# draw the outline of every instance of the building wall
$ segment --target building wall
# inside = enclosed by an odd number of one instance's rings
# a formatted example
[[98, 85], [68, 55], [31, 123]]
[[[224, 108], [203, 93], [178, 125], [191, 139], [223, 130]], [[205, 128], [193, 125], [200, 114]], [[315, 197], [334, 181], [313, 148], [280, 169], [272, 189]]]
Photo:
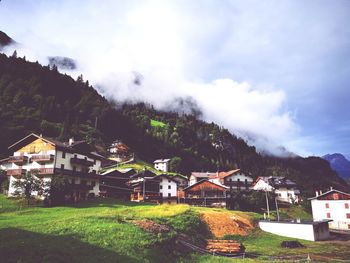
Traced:
[[[65, 158], [63, 158], [63, 152], [60, 150], [55, 151], [55, 147], [41, 139], [38, 139], [14, 152], [13, 156], [28, 156], [28, 161], [20, 165], [14, 163], [10, 163], [8, 169], [24, 169], [30, 171], [34, 169], [47, 168], [54, 168], [61, 169], [61, 165], [64, 165], [64, 170], [73, 170], [73, 166], [75, 166], [77, 171], [83, 172], [84, 167], [89, 172], [96, 171], [96, 174], [100, 169], [101, 165], [101, 161], [96, 159], [88, 158], [86, 159], [95, 163], [92, 166], [88, 167], [81, 165], [71, 164], [71, 160], [75, 155], [79, 158], [85, 158], [85, 155], [79, 154], [73, 154], [65, 151]], [[52, 155], [55, 157], [49, 162], [41, 163], [34, 161], [30, 161], [30, 158], [34, 155]], [[97, 197], [99, 194], [99, 180], [95, 179], [87, 178], [86, 181], [87, 185], [91, 185], [94, 181], [95, 185], [88, 193], [94, 193]], [[13, 186], [13, 182], [18, 179], [10, 175], [10, 181], [8, 195], [13, 196], [16, 190]], [[70, 183], [73, 179], [76, 184], [80, 184], [81, 180], [85, 180], [84, 176], [78, 177], [70, 177], [68, 176]], [[48, 175], [42, 178], [43, 181], [50, 181], [52, 176]], [[37, 193], [33, 193], [33, 195], [37, 195]]]
[[272, 221], [268, 222], [266, 221], [259, 221], [259, 227], [264, 231], [282, 236], [301, 239], [307, 240], [311, 241], [324, 240], [329, 238], [329, 231], [326, 222], [317, 226], [312, 225], [314, 224], [298, 223], [288, 223]]
[[[241, 186], [239, 187], [243, 190], [247, 188], [246, 187], [248, 187], [248, 189], [250, 189], [253, 182], [254, 181], [253, 178], [250, 177], [245, 175], [242, 173], [237, 173], [232, 175], [231, 175], [225, 178], [224, 183], [225, 185], [229, 186], [231, 182], [235, 183], [240, 182]], [[233, 188], [238, 188], [235, 186], [233, 186]], [[246, 184], [247, 182], [247, 185]]]
[[168, 162], [163, 162], [165, 163], [155, 163], [154, 166], [155, 169], [165, 172], [168, 172]]
[[[169, 193], [170, 195], [170, 197], [176, 197], [177, 195], [177, 183], [164, 177], [161, 177], [160, 186], [160, 190], [158, 191], [162, 194], [163, 198], [169, 197]], [[170, 190], [169, 188], [170, 185]]]
[[263, 190], [272, 191], [273, 189], [273, 187], [268, 184], [264, 181], [260, 179], [259, 179], [253, 187], [254, 190]]
[[295, 192], [295, 189], [279, 188], [275, 190], [276, 196], [277, 194], [277, 200], [285, 202], [293, 203], [294, 201], [298, 202], [298, 197]]
[[330, 228], [346, 230], [350, 230], [350, 200], [319, 200], [315, 199], [311, 201], [312, 211], [313, 215], [313, 219], [317, 221], [327, 219], [333, 220], [334, 221], [329, 223]]

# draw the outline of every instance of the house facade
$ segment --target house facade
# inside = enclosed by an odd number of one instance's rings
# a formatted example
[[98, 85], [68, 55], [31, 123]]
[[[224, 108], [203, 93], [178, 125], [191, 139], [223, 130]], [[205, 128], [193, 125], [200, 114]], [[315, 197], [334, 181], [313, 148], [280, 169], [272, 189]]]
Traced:
[[300, 192], [298, 188], [297, 187], [296, 183], [284, 177], [281, 177], [271, 176], [269, 177], [258, 177], [253, 186], [253, 189], [259, 191], [263, 191], [274, 192], [278, 201], [289, 203], [296, 203], [300, 202]]
[[248, 176], [246, 176], [240, 169], [237, 169], [226, 172], [221, 172], [217, 173], [213, 176], [209, 176], [209, 180], [215, 183], [223, 185], [229, 188], [231, 192], [233, 190], [239, 191], [242, 190], [250, 190], [252, 189], [253, 181], [254, 181], [252, 177]]
[[225, 186], [212, 182], [207, 179], [202, 180], [189, 186], [184, 189], [184, 198], [181, 199], [182, 202], [187, 203], [192, 205], [211, 206], [217, 206], [226, 207], [226, 191], [229, 189]]
[[107, 149], [107, 150], [111, 156], [111, 159], [116, 161], [119, 162], [124, 162], [129, 160], [133, 160], [134, 156], [133, 152], [131, 150], [126, 144], [119, 140], [115, 140]]
[[[43, 182], [50, 182], [53, 175], [66, 176], [71, 186], [72, 191], [69, 198], [75, 201], [86, 198], [89, 196], [99, 196], [99, 184], [100, 176], [97, 172], [100, 170], [102, 157], [96, 153], [89, 152], [87, 144], [83, 141], [76, 142], [72, 139], [67, 142], [60, 142], [41, 136], [32, 133], [10, 146], [9, 149], [14, 151], [13, 156], [10, 156], [8, 161], [10, 165], [6, 171], [10, 181], [8, 195], [13, 196], [16, 190], [14, 187], [13, 182], [20, 179], [26, 172], [30, 172], [35, 173], [38, 178]], [[38, 192], [38, 198], [43, 198]]]
[[169, 171], [169, 165], [170, 159], [159, 159], [154, 161], [154, 167], [155, 169], [160, 171], [167, 172]]
[[177, 203], [178, 191], [178, 183], [173, 177], [166, 175], [162, 174], [155, 177], [155, 179], [159, 178], [160, 179], [159, 184], [159, 191], [161, 199], [163, 202], [172, 203]]
[[342, 192], [337, 190], [332, 189], [324, 193], [320, 192], [316, 192], [316, 196], [308, 199], [311, 200], [311, 203], [313, 218], [315, 221], [328, 220], [332, 220], [329, 224], [330, 229], [350, 230], [350, 194]]

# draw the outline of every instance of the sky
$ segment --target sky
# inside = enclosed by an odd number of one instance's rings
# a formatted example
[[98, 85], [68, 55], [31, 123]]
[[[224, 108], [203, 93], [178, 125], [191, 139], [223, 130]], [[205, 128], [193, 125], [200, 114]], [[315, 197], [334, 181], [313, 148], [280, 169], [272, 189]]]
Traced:
[[[197, 0], [154, 0], [106, 1], [90, 0], [81, 1], [49, 0], [1, 0], [0, 5], [0, 28], [20, 44], [5, 51], [10, 55], [15, 47], [19, 55], [47, 65], [47, 56], [64, 56], [74, 58], [77, 62], [77, 70], [65, 72], [75, 77], [81, 74], [103, 95], [116, 101], [149, 102], [161, 109], [173, 108], [175, 98], [190, 98], [202, 110], [202, 119], [216, 122], [256, 146], [258, 150], [282, 155], [279, 145], [301, 156], [321, 156], [328, 153], [341, 152], [350, 160], [350, 88], [350, 1], [342, 0], [305, 1], [301, 0], [281, 1], [237, 0], [233, 1]], [[135, 75], [141, 80], [139, 85], [135, 84]]]

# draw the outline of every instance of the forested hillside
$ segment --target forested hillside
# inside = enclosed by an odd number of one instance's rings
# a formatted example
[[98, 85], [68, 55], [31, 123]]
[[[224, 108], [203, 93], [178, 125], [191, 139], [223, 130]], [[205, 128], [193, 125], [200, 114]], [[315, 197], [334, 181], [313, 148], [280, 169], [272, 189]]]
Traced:
[[85, 139], [100, 152], [104, 153], [105, 146], [115, 139], [121, 139], [131, 147], [139, 157], [147, 161], [151, 161], [157, 158], [177, 156], [179, 161], [179, 171], [186, 174], [192, 171], [212, 171], [236, 168], [240, 168], [254, 177], [260, 176], [277, 175], [286, 176], [294, 180], [311, 195], [314, 190], [331, 186], [344, 190], [346, 186], [343, 180], [339, 178], [326, 161], [318, 157], [302, 158], [298, 157], [285, 159], [261, 155], [257, 153], [254, 147], [250, 147], [241, 139], [233, 135], [227, 130], [213, 123], [208, 123], [198, 120], [195, 116], [155, 110], [151, 105], [141, 104], [132, 105], [128, 104], [117, 105], [110, 103], [96, 92], [82, 76], [75, 81], [69, 76], [60, 74], [55, 66], [51, 67], [29, 62], [15, 56], [10, 57], [0, 54], [0, 154], [2, 158], [8, 155], [7, 148], [13, 142], [31, 132], [41, 133], [46, 136], [61, 139], [66, 139], [72, 135], [77, 139]]

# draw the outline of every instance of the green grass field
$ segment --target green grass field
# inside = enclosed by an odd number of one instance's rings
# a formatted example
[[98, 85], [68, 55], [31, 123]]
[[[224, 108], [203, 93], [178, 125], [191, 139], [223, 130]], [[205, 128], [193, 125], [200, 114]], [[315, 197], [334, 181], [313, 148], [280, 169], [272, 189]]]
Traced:
[[[49, 208], [39, 207], [26, 207], [22, 201], [14, 199], [9, 199], [0, 194], [0, 250], [1, 262], [233, 262], [232, 259], [200, 255], [193, 253], [182, 254], [175, 249], [174, 237], [180, 232], [188, 234], [193, 240], [210, 237], [208, 230], [199, 217], [199, 212], [209, 208], [190, 207], [186, 205], [158, 205], [123, 202], [113, 199], [100, 199], [71, 206]], [[241, 260], [236, 262], [270, 262], [270, 256], [281, 255], [305, 254], [310, 253], [317, 254], [336, 255], [344, 259], [350, 258], [350, 253], [341, 246], [327, 243], [300, 241], [307, 247], [300, 249], [285, 249], [280, 247], [281, 241], [290, 239], [255, 230], [246, 237], [227, 237], [241, 240], [246, 248], [247, 253], [255, 254], [258, 258]], [[138, 219], [149, 219], [170, 226], [172, 231], [166, 233], [156, 234], [148, 233], [130, 222]], [[255, 219], [260, 216], [252, 213], [247, 213]], [[233, 215], [241, 212], [229, 212]]]
[[163, 128], [167, 126], [167, 124], [163, 122], [151, 119], [150, 123], [152, 127], [159, 127]]

